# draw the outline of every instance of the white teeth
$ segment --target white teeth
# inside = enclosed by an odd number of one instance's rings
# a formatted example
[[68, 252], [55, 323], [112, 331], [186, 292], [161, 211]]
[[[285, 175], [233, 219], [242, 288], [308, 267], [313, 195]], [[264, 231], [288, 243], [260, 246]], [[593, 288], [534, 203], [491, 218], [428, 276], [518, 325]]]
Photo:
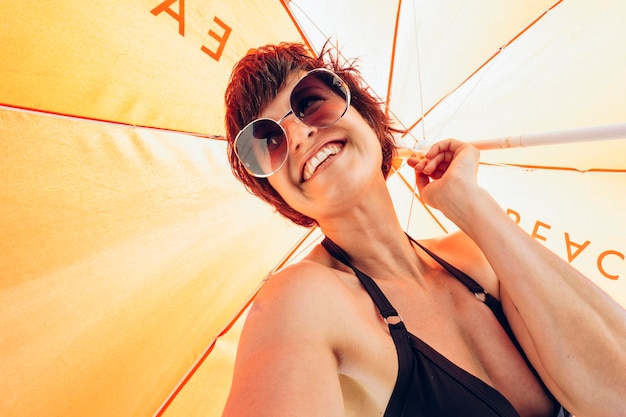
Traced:
[[337, 154], [341, 149], [341, 145], [334, 143], [325, 146], [321, 149], [311, 158], [307, 162], [303, 174], [303, 181], [306, 181], [311, 178], [311, 177], [319, 165], [323, 162], [330, 156]]

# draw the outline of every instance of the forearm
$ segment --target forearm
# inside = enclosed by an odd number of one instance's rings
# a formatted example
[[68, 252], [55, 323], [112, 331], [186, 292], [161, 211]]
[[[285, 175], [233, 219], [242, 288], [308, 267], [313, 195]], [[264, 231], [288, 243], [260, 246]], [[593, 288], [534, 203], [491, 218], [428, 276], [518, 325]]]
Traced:
[[[483, 188], [477, 188], [471, 192], [472, 196], [456, 204], [451, 204], [442, 211], [469, 236], [480, 247], [502, 283], [510, 293], [518, 309], [527, 304], [535, 312], [537, 302], [541, 300], [541, 305], [555, 310], [555, 318], [560, 317], [563, 310], [563, 297], [575, 297], [569, 301], [576, 301], [610, 317], [617, 314], [620, 319], [616, 323], [622, 330], [626, 329], [624, 310], [604, 292], [581, 273], [533, 238], [510, 219], [493, 198]], [[581, 309], [575, 306], [571, 309], [580, 317]], [[560, 297], [553, 297], [557, 292]]]
[[452, 199], [441, 208], [443, 212], [474, 240], [486, 257], [518, 312], [532, 340], [543, 367], [568, 397], [589, 397], [591, 385], [595, 390], [607, 388], [604, 393], [613, 397], [619, 392], [626, 395], [626, 314], [623, 308], [583, 275], [531, 237], [511, 220], [487, 192], [480, 188], [474, 188], [471, 193]]

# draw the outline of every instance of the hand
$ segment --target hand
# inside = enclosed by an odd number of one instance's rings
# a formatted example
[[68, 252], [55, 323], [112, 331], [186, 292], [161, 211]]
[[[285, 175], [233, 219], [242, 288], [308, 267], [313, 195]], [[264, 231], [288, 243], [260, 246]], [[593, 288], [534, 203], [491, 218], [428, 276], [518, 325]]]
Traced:
[[470, 195], [472, 189], [478, 187], [477, 176], [479, 157], [479, 151], [473, 146], [454, 139], [448, 139], [434, 144], [423, 157], [416, 156], [410, 157], [407, 163], [415, 169], [417, 187], [423, 202], [437, 209], [444, 210], [445, 204]]

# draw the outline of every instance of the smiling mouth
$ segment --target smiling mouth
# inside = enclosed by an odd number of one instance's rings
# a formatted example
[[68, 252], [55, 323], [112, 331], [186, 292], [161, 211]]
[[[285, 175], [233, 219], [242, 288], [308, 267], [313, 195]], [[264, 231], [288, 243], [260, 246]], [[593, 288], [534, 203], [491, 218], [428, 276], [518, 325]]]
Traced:
[[321, 165], [330, 158], [339, 153], [343, 149], [343, 144], [339, 142], [331, 142], [322, 147], [317, 153], [308, 160], [304, 166], [302, 176], [302, 182], [309, 180], [320, 166]]

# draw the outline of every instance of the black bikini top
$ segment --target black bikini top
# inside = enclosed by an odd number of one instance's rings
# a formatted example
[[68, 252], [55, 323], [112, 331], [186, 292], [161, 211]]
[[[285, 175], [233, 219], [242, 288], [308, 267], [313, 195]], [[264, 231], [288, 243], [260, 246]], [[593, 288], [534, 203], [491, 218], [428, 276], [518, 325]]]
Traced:
[[[385, 413], [383, 417], [438, 417], [442, 416], [459, 417], [520, 417], [508, 400], [497, 390], [453, 363], [413, 334], [409, 333], [398, 313], [372, 278], [352, 265], [346, 253], [328, 238], [324, 238], [322, 245], [332, 256], [352, 269], [372, 299], [388, 326], [398, 354], [399, 367], [396, 383]], [[500, 301], [487, 292], [473, 279], [421, 245], [409, 236], [410, 240], [422, 249], [440, 264], [453, 276], [466, 286], [474, 295], [488, 306], [539, 380], [539, 376], [531, 365], [516, 339], [504, 314]], [[568, 413], [554, 400], [556, 410], [560, 410], [554, 417], [568, 417]]]

